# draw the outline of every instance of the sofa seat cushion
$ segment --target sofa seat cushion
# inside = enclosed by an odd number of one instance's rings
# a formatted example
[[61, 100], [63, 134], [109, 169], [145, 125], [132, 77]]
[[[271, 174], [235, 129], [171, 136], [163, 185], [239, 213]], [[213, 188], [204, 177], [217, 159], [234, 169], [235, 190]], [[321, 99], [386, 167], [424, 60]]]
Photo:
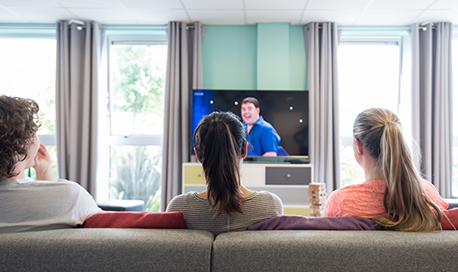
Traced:
[[283, 216], [279, 216], [264, 220], [247, 228], [247, 230], [381, 230], [384, 228], [373, 221], [375, 220], [356, 217], [308, 217], [285, 215]]
[[144, 228], [167, 229], [186, 229], [186, 223], [183, 214], [180, 212], [123, 212], [103, 211], [89, 217], [82, 226], [84, 228]]

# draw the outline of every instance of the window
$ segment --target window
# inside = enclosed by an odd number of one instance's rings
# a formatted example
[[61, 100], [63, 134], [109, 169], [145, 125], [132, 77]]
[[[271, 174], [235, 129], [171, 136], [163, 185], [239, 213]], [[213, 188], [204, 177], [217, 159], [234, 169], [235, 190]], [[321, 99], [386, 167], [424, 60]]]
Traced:
[[[56, 178], [58, 174], [57, 169], [57, 161], [55, 127], [56, 120], [55, 95], [56, 61], [56, 41], [54, 30], [44, 34], [37, 33], [31, 29], [31, 33], [18, 36], [5, 35], [0, 32], [0, 72], [1, 76], [0, 85], [0, 92], [7, 95], [30, 98], [36, 101], [40, 107], [39, 116], [42, 124], [37, 134], [42, 143], [45, 145], [53, 160], [52, 168], [53, 167]], [[35, 174], [32, 168], [28, 174], [35, 179]]]
[[453, 107], [452, 105], [453, 114], [452, 118], [453, 122], [453, 146], [452, 157], [453, 155], [452, 162], [452, 180], [453, 178], [452, 187], [452, 194], [454, 197], [458, 197], [458, 30], [454, 34], [454, 38], [452, 41], [452, 66], [453, 98]]
[[343, 32], [338, 51], [339, 92], [341, 152], [341, 176], [342, 186], [358, 183], [365, 181], [363, 169], [356, 162], [353, 151], [353, 123], [357, 115], [364, 110], [373, 107], [379, 107], [386, 108], [400, 115], [404, 128], [404, 132], [408, 131], [410, 118], [402, 118], [404, 110], [401, 102], [405, 99], [401, 95], [400, 88], [401, 84], [402, 58], [403, 54], [402, 49], [403, 36], [397, 36], [391, 37], [345, 36]]
[[105, 128], [107, 132], [103, 141], [106, 145], [104, 160], [108, 183], [97, 182], [103, 193], [102, 198], [115, 199], [135, 199], [144, 200], [146, 211], [160, 211], [161, 178], [162, 166], [162, 148], [164, 97], [164, 87], [166, 67], [167, 49], [165, 34], [158, 37], [126, 37], [108, 36], [108, 82], [109, 86], [108, 117], [109, 128]]

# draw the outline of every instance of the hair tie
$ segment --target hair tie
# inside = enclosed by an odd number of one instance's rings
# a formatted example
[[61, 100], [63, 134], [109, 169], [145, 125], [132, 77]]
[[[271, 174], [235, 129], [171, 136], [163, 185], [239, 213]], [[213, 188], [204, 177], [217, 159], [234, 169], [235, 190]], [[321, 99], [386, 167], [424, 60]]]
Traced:
[[220, 119], [214, 118], [216, 119], [212, 119], [212, 122], [222, 121], [222, 119]]
[[384, 127], [388, 124], [390, 123], [393, 124], [395, 123], [391, 120], [387, 121], [386, 121], [384, 125]]

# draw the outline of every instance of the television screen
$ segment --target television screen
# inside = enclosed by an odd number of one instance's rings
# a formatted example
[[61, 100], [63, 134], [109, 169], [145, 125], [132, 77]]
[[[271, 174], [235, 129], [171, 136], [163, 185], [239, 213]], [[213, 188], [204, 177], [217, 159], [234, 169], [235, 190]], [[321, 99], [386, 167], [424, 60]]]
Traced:
[[[309, 133], [308, 129], [309, 117], [308, 110], [309, 106], [308, 99], [308, 91], [301, 91], [279, 90], [274, 91], [246, 90], [193, 90], [192, 99], [192, 109], [191, 140], [194, 131], [202, 117], [215, 111], [229, 111], [239, 116], [242, 123], [241, 108], [243, 99], [250, 97], [256, 98], [259, 102], [259, 115], [263, 118], [265, 122], [270, 123], [280, 137], [280, 141], [276, 158], [262, 157], [262, 154], [255, 154], [255, 143], [249, 145], [247, 161], [276, 162], [307, 163], [309, 152]], [[191, 152], [193, 153], [192, 139], [191, 141]]]

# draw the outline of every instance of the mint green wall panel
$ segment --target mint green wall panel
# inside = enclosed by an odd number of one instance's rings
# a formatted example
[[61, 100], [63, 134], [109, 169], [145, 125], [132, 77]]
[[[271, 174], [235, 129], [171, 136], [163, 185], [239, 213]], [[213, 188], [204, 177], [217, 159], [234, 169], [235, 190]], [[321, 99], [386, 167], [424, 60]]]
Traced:
[[302, 26], [283, 23], [263, 23], [256, 26], [216, 25], [208, 25], [204, 37], [202, 53], [203, 65], [203, 88], [208, 89], [245, 89], [249, 90], [266, 89], [306, 90], [306, 58]]
[[267, 90], [288, 89], [289, 87], [289, 36], [290, 23], [259, 23], [257, 34], [258, 38], [257, 42], [257, 58], [258, 72], [257, 85], [259, 90]]
[[307, 66], [304, 39], [302, 28], [302, 25], [294, 25], [290, 27], [289, 58], [289, 90], [306, 90], [307, 76]]
[[205, 33], [202, 47], [203, 75], [203, 85], [204, 89], [249, 89], [253, 90], [257, 89], [256, 79], [257, 79], [257, 65], [256, 61], [257, 57], [257, 30], [256, 26], [217, 25], [206, 25], [207, 29]]

